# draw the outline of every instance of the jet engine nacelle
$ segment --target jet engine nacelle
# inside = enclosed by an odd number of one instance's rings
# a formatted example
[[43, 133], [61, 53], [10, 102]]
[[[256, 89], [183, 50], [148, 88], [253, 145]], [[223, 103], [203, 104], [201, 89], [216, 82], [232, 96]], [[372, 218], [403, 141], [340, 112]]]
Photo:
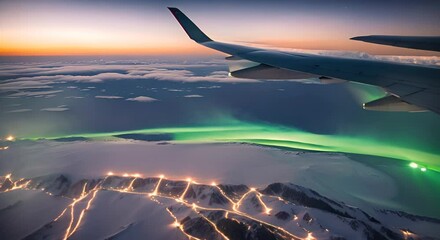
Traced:
[[363, 108], [367, 110], [380, 111], [406, 112], [414, 112], [427, 111], [427, 110], [418, 106], [410, 104], [393, 95], [390, 95], [385, 97], [366, 103], [364, 103]]

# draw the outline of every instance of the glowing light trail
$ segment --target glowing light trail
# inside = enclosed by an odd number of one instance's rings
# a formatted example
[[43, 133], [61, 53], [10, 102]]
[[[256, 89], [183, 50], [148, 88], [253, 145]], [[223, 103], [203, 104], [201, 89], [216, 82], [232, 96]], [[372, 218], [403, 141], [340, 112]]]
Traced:
[[308, 235], [306, 239], [307, 240], [316, 240], [316, 238], [314, 238], [312, 233], [308, 233]]
[[132, 191], [133, 189], [133, 184], [137, 178], [135, 176], [132, 181], [130, 181], [129, 185], [123, 190], [127, 191]]
[[181, 201], [183, 201], [186, 194], [191, 184], [191, 178], [189, 178], [187, 179], [188, 183], [187, 186], [182, 194], [179, 199]]
[[267, 206], [264, 202], [261, 197], [264, 196], [260, 193], [256, 194], [256, 196], [259, 201], [263, 207], [264, 208], [264, 212], [268, 215], [269, 215], [272, 209], [267, 207]]
[[77, 230], [81, 223], [85, 213], [90, 207], [92, 203], [95, 198], [98, 191], [99, 190], [93, 190], [93, 194], [89, 201], [87, 203], [87, 207], [82, 210], [78, 219], [77, 223], [74, 228], [69, 235], [69, 237], [73, 235]]
[[[267, 226], [293, 239], [310, 240], [316, 239], [311, 232], [306, 229], [301, 227], [301, 231], [305, 231], [306, 237], [300, 237], [293, 234], [288, 230], [252, 216], [240, 211], [239, 208], [243, 200], [250, 194], [254, 194], [263, 207], [266, 214], [270, 214], [271, 209], [263, 201], [262, 197], [271, 197], [283, 201], [287, 201], [281, 198], [273, 196], [267, 196], [252, 188], [240, 196], [239, 200], [235, 202], [225, 194], [221, 188], [215, 184], [210, 184], [214, 189], [218, 189], [221, 195], [226, 199], [232, 203], [232, 210], [228, 207], [224, 208], [206, 207], [197, 205], [186, 200], [185, 196], [191, 185], [199, 185], [190, 178], [186, 179], [188, 183], [185, 189], [181, 195], [177, 197], [170, 196], [159, 191], [162, 181], [166, 176], [160, 175], [152, 193], [140, 192], [136, 192], [132, 184], [139, 178], [135, 177], [130, 181], [128, 187], [118, 189], [103, 186], [109, 175], [117, 177], [119, 176], [111, 171], [111, 174], [107, 173], [107, 176], [97, 182], [93, 189], [88, 190], [88, 181], [84, 183], [78, 198], [73, 198], [71, 203], [52, 221], [56, 222], [69, 211], [70, 215], [69, 223], [65, 231], [63, 239], [66, 240], [73, 236], [78, 230], [82, 223], [88, 210], [90, 209], [100, 190], [114, 191], [126, 194], [136, 194], [145, 195], [155, 202], [162, 204], [159, 199], [168, 199], [176, 201], [180, 204], [190, 209], [199, 216], [208, 222], [214, 229], [217, 233], [225, 239], [230, 239], [217, 226], [215, 222], [206, 217], [202, 211], [220, 211], [224, 212], [224, 217], [241, 223], [235, 218], [231, 214], [249, 219], [256, 222]], [[4, 176], [3, 186], [5, 181], [13, 182], [12, 187], [3, 191], [4, 192], [20, 189], [27, 190], [37, 190], [28, 188], [29, 184], [32, 180], [20, 179], [16, 181], [12, 181], [12, 174], [8, 174]], [[174, 221], [171, 225], [177, 228], [189, 239], [200, 239], [185, 232], [184, 225], [178, 219], [170, 208], [165, 208]], [[85, 204], [78, 217], [75, 222], [75, 208], [80, 204]], [[406, 230], [401, 230], [403, 237], [406, 238], [414, 236], [414, 234]], [[292, 220], [297, 222], [298, 216], [294, 215]], [[130, 176], [139, 175], [135, 174], [126, 174]], [[86, 203], [81, 202], [88, 199]], [[40, 190], [44, 191], [44, 187]], [[44, 193], [50, 194], [48, 191]]]
[[[77, 199], [75, 199], [74, 197], [73, 202], [70, 206], [71, 209], [70, 214], [70, 220], [69, 225], [66, 231], [64, 238], [64, 240], [68, 239], [74, 232], [75, 229], [71, 230], [72, 229], [75, 217], [74, 215], [75, 205], [82, 200], [87, 196], [86, 191], [87, 182], [84, 183], [81, 194], [79, 198]], [[79, 219], [78, 222], [79, 224], [79, 221], [82, 219]]]
[[242, 197], [233, 205], [233, 209], [234, 211], [238, 211], [239, 207], [241, 204], [241, 203], [246, 196], [251, 193], [257, 190], [255, 188], [251, 188], [249, 191], [242, 195]]
[[164, 175], [160, 175], [159, 178], [159, 180], [153, 192], [148, 195], [151, 196], [156, 196], [158, 192], [158, 190], [160, 186], [161, 182], [164, 177]]
[[[251, 188], [249, 191], [242, 195], [239, 201], [235, 202], [231, 199], [215, 184], [214, 185], [215, 189], [218, 189], [221, 194], [233, 204], [232, 210], [225, 208], [216, 208], [199, 206], [195, 203], [188, 202], [183, 198], [191, 185], [192, 184], [200, 184], [193, 181], [189, 178], [187, 180], [188, 184], [184, 192], [177, 198], [171, 197], [160, 193], [159, 190], [162, 180], [166, 177], [161, 174], [153, 192], [148, 194], [141, 192], [134, 192], [133, 183], [137, 178], [131, 179], [129, 186], [122, 189], [106, 188], [101, 185], [105, 182], [109, 175], [113, 176], [117, 176], [114, 172], [109, 172], [105, 178], [97, 183], [93, 189], [87, 191], [88, 182], [85, 182], [81, 190], [82, 190], [78, 198], [73, 198], [71, 203], [52, 221], [57, 222], [69, 210], [70, 216], [69, 223], [64, 235], [63, 239], [66, 240], [76, 233], [82, 223], [86, 213], [90, 208], [97, 195], [98, 191], [103, 190], [119, 192], [129, 194], [137, 194], [146, 195], [152, 199], [155, 198], [162, 198], [174, 200], [193, 210], [197, 214], [213, 226], [214, 230], [225, 239], [229, 239], [224, 233], [219, 230], [216, 224], [201, 213], [200, 210], [213, 211], [225, 211], [225, 218], [228, 218], [229, 213], [244, 217], [257, 222], [271, 227], [295, 239], [303, 239], [282, 228], [253, 217], [238, 210], [240, 203], [249, 193], [256, 192], [259, 197], [263, 196], [262, 194], [257, 192], [255, 188]], [[183, 224], [180, 223], [175, 215], [166, 207], [167, 212], [176, 220], [172, 225], [180, 229], [182, 233], [190, 239], [200, 239], [185, 232]], [[85, 207], [82, 208], [77, 220], [75, 221], [75, 207], [83, 202], [86, 198], [89, 198]], [[19, 189], [30, 190], [27, 187], [31, 180], [27, 180], [25, 184], [17, 185], [17, 187], [9, 189], [9, 191]], [[5, 178], [11, 181], [12, 174], [6, 174]], [[14, 182], [15, 183], [25, 180], [21, 179]], [[125, 175], [129, 175], [124, 173], [122, 177]], [[44, 187], [40, 190], [44, 191]], [[159, 203], [161, 201], [154, 201]], [[132, 176], [137, 174], [132, 174]]]
[[222, 232], [218, 229], [215, 223], [210, 220], [206, 217], [200, 214], [200, 216], [212, 225], [216, 232], [220, 234], [224, 239], [229, 240], [229, 238]]
[[187, 237], [188, 237], [189, 240], [193, 239], [198, 240], [202, 240], [186, 233], [183, 227], [184, 226], [180, 224], [177, 218], [169, 209], [170, 208], [166, 208], [166, 210], [174, 220], [173, 226], [179, 228], [182, 233]]

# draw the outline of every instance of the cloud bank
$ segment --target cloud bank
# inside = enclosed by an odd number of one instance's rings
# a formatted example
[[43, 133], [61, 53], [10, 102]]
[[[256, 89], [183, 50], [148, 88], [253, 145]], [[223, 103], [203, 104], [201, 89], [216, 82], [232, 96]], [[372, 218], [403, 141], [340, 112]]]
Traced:
[[[18, 97], [51, 97], [42, 95], [53, 95], [64, 90], [50, 90], [62, 84], [83, 83], [102, 83], [106, 81], [127, 80], [158, 80], [184, 82], [255, 83], [259, 80], [234, 78], [228, 76], [228, 72], [220, 69], [225, 69], [227, 65], [226, 60], [216, 59], [202, 63], [185, 63], [181, 64], [169, 63], [125, 62], [122, 64], [119, 62], [102, 62], [66, 63], [55, 65], [39, 64], [35, 63], [29, 64], [8, 64], [0, 65], [0, 76], [3, 80], [0, 84], [0, 94], [8, 94], [7, 97], [15, 98]], [[341, 51], [307, 51], [301, 50], [299, 51], [321, 55], [389, 61], [428, 65], [440, 66], [440, 57], [390, 56], [374, 56], [366, 53]], [[211, 72], [197, 75], [195, 70], [202, 67], [210, 68]], [[78, 86], [69, 85], [64, 88], [74, 91]], [[95, 88], [89, 86], [81, 90], [83, 91]], [[279, 50], [292, 51], [292, 49], [277, 49]], [[171, 89], [168, 91], [181, 91], [177, 89]], [[216, 86], [207, 86], [204, 88], [213, 88]]]
[[157, 101], [157, 99], [145, 96], [137, 96], [139, 97], [125, 99], [128, 101], [146, 102], [150, 102]]
[[193, 95], [186, 95], [183, 97], [188, 98], [200, 98], [204, 96], [196, 94], [195, 94]]
[[31, 109], [17, 109], [15, 110], [7, 111], [7, 113], [15, 113], [28, 112], [33, 110]]
[[[10, 97], [25, 96], [34, 96], [38, 93], [26, 93], [26, 91], [33, 91], [45, 89], [51, 89], [60, 84], [77, 83], [102, 83], [106, 81], [125, 80], [146, 80], [151, 79], [158, 80], [184, 82], [222, 82], [226, 83], [247, 82], [259, 82], [255, 80], [233, 78], [229, 77], [227, 71], [216, 71], [215, 68], [226, 68], [226, 63], [220, 62], [208, 62], [203, 64], [197, 63], [178, 64], [170, 63], [147, 63], [139, 64], [107, 65], [108, 63], [94, 63], [72, 64], [66, 63], [62, 65], [50, 66], [43, 64], [30, 64], [0, 65], [0, 76], [4, 79], [0, 84], [0, 93], [10, 93]], [[201, 67], [213, 67], [212, 72], [202, 75], [198, 75], [190, 69], [200, 68]], [[79, 87], [69, 85], [64, 88], [74, 90]], [[84, 90], [95, 88], [89, 86]], [[169, 91], [179, 91], [176, 88]], [[58, 93], [63, 90], [57, 90]]]
[[102, 99], [121, 99], [124, 97], [118, 96], [95, 96], [95, 98]]
[[66, 105], [60, 105], [60, 106], [49, 108], [44, 108], [39, 111], [55, 112], [61, 112], [69, 110]]

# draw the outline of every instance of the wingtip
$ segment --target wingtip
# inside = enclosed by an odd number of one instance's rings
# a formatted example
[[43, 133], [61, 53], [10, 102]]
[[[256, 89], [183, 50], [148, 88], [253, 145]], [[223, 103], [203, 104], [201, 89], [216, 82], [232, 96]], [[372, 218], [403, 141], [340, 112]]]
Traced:
[[209, 37], [200, 30], [186, 15], [177, 8], [173, 7], [167, 7], [179, 23], [183, 28], [190, 38], [199, 43], [207, 42], [208, 41], [212, 41]]
[[176, 16], [176, 13], [181, 12], [178, 8], [174, 7], [167, 7], [170, 12], [175, 16]]
[[350, 38], [350, 40], [361, 41], [365, 41], [370, 39], [371, 38], [375, 36], [373, 35], [366, 35], [362, 36], [357, 36]]
[[354, 37], [351, 37], [350, 40], [362, 41], [365, 37], [366, 36], [358, 36]]

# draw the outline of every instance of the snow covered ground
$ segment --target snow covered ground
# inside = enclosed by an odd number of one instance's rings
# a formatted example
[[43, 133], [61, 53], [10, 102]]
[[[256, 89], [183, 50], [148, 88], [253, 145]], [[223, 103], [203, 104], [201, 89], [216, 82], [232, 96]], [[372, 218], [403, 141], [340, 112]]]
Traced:
[[0, 235], [5, 239], [137, 239], [145, 237], [149, 239], [316, 239], [399, 239], [409, 237], [424, 239], [439, 238], [440, 234], [437, 230], [440, 225], [440, 220], [387, 210], [375, 210], [371, 215], [362, 210], [325, 197], [312, 190], [289, 183], [274, 183], [259, 189], [243, 185], [221, 184], [213, 183], [209, 185], [196, 182], [191, 179], [181, 180], [170, 180], [164, 176], [148, 178], [144, 178], [136, 174], [119, 176], [109, 173], [106, 177], [95, 179], [82, 179], [75, 182], [63, 175], [50, 175], [33, 178], [15, 179], [9, 175], [1, 178], [0, 200], [2, 204], [0, 212]]
[[115, 141], [88, 141], [58, 142], [54, 141], [16, 142], [6, 151], [0, 152], [1, 189], [0, 198], [0, 236], [4, 239], [67, 239], [135, 239], [145, 235], [150, 239], [185, 239], [189, 237], [212, 239], [239, 239], [245, 235], [249, 238], [280, 239], [298, 238], [302, 239], [342, 237], [346, 239], [424, 237], [440, 238], [440, 220], [412, 215], [397, 211], [382, 210], [399, 206], [393, 199], [399, 191], [395, 180], [373, 168], [352, 160], [344, 154], [284, 151], [242, 144], [169, 144], [129, 140]]
[[12, 172], [15, 177], [33, 177], [45, 175], [62, 173], [72, 178], [91, 178], [104, 175], [110, 171], [121, 173], [139, 173], [145, 176], [157, 176], [161, 174], [178, 179], [184, 179], [190, 177], [197, 181], [209, 183], [213, 181], [229, 184], [244, 184], [256, 187], [265, 185], [275, 182], [292, 182], [299, 185], [311, 188], [329, 197], [344, 201], [357, 206], [367, 205], [380, 203], [384, 206], [392, 207], [394, 203], [386, 200], [393, 198], [397, 193], [394, 180], [383, 173], [373, 168], [352, 160], [345, 155], [332, 153], [292, 152], [241, 144], [167, 144], [163, 145], [152, 142], [121, 140], [122, 141], [90, 142], [86, 141], [68, 142], [43, 141], [37, 142], [18, 142], [7, 151], [0, 152], [1, 156], [0, 165], [0, 174], [5, 175]]

